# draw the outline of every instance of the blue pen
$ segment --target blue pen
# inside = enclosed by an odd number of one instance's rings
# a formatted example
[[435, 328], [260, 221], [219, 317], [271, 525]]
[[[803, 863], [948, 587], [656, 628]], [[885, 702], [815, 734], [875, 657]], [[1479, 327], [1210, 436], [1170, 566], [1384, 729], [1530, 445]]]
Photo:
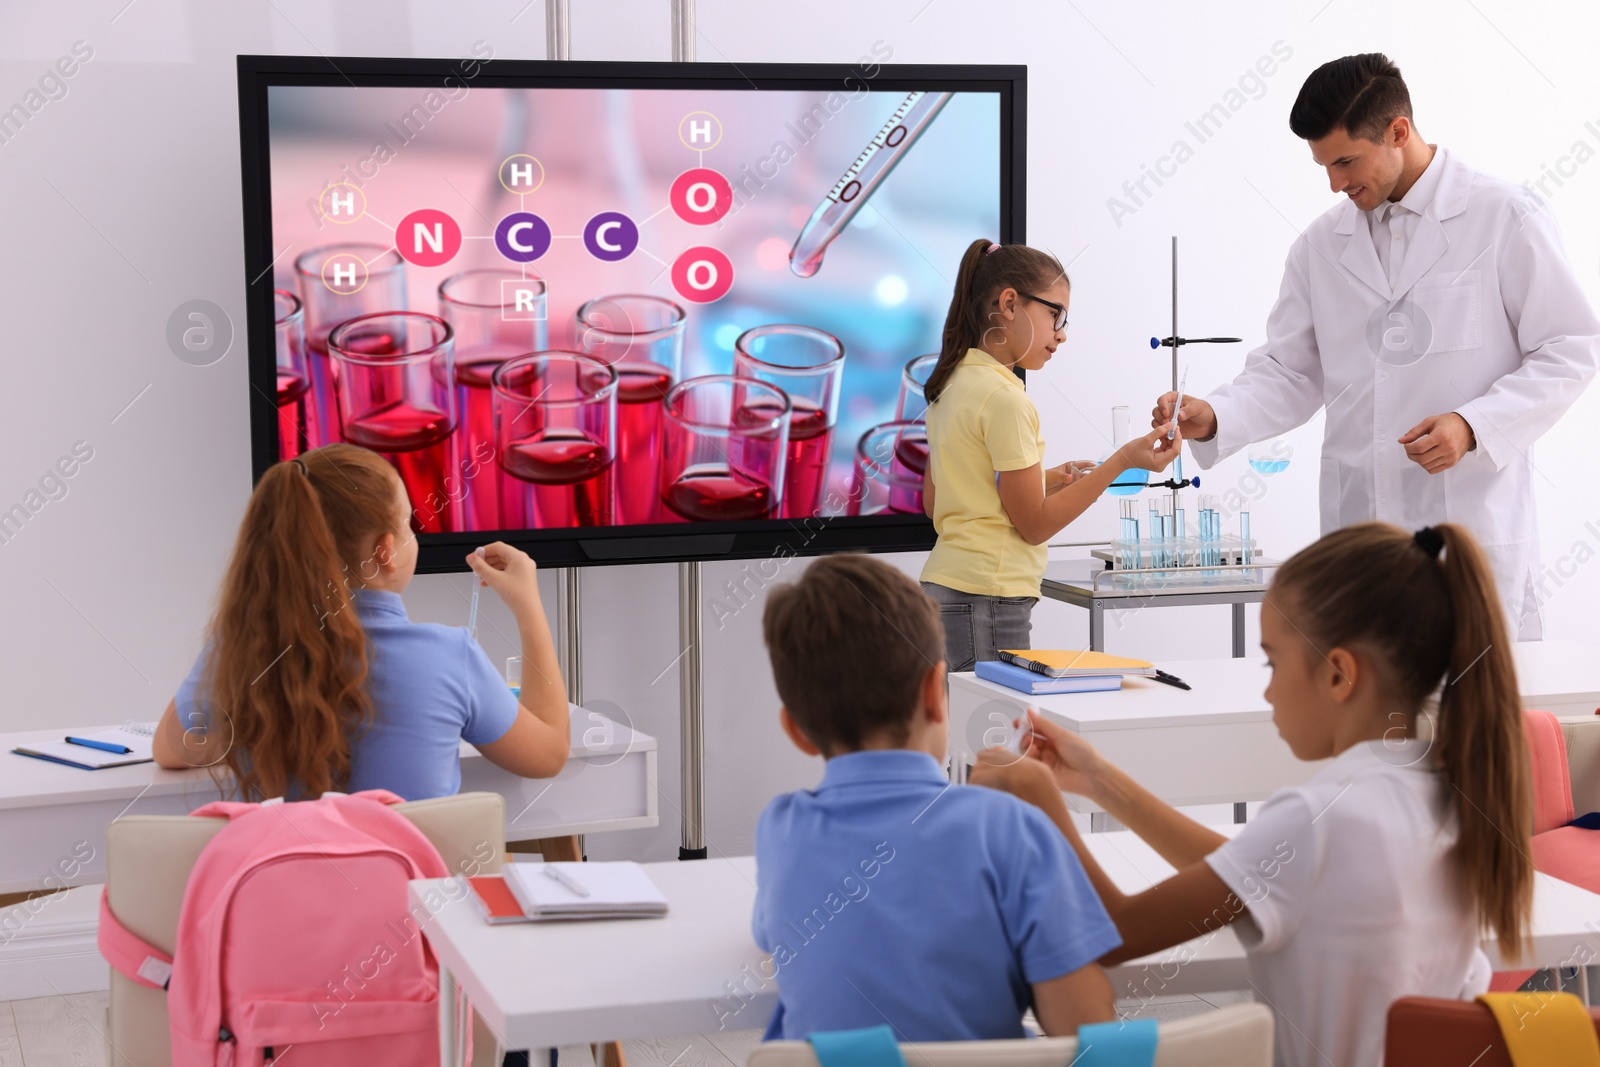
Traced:
[[117, 754], [127, 754], [132, 753], [132, 749], [120, 744], [70, 736], [66, 736], [66, 742]]

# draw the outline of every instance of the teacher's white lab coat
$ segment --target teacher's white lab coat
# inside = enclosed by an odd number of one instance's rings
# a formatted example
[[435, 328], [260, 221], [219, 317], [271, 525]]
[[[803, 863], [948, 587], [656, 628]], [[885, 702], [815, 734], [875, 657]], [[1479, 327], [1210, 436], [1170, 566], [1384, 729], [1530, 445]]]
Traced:
[[[1600, 362], [1600, 324], [1564, 254], [1554, 220], [1531, 192], [1473, 171], [1440, 148], [1435, 162], [1444, 165], [1435, 195], [1419, 219], [1392, 291], [1364, 218], [1348, 199], [1316, 219], [1291, 247], [1277, 303], [1268, 318], [1265, 343], [1249, 354], [1242, 373], [1207, 398], [1216, 412], [1218, 432], [1209, 442], [1189, 442], [1202, 469], [1245, 446], [1287, 432], [1327, 408], [1320, 471], [1321, 532], [1376, 518], [1411, 529], [1443, 521], [1459, 523], [1473, 531], [1490, 559], [1514, 630], [1525, 640], [1543, 636], [1534, 581], [1538, 564], [1532, 445], [1578, 398]], [[1473, 427], [1478, 446], [1447, 471], [1430, 476], [1395, 440], [1424, 418], [1456, 411]], [[1432, 339], [1420, 357], [1380, 352], [1392, 309], [1407, 312]]]

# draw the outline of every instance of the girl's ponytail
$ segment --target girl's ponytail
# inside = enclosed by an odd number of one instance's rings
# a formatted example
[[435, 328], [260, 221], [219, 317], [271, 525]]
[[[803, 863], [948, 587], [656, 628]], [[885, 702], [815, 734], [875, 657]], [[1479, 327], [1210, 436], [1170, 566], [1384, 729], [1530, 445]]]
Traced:
[[924, 386], [924, 396], [929, 406], [935, 402], [968, 350], [980, 346], [986, 325], [986, 304], [996, 293], [1008, 288], [1038, 292], [1050, 287], [1058, 280], [1067, 280], [1064, 270], [1053, 256], [1025, 245], [997, 245], [980, 238], [970, 243], [961, 259], [943, 331], [939, 357]]
[[1427, 753], [1440, 773], [1458, 829], [1455, 850], [1463, 885], [1483, 929], [1494, 931], [1507, 958], [1520, 952], [1531, 912], [1533, 872], [1530, 857], [1531, 808], [1521, 704], [1503, 611], [1489, 567], [1468, 530], [1450, 523], [1412, 533], [1386, 523], [1367, 522], [1341, 528], [1300, 551], [1278, 568], [1270, 596], [1280, 610], [1293, 613], [1293, 624], [1315, 649], [1358, 648], [1375, 659], [1381, 680], [1397, 701], [1420, 711], [1437, 693], [1439, 702], [1433, 747]]
[[1457, 851], [1483, 926], [1494, 931], [1506, 957], [1515, 959], [1522, 949], [1532, 902], [1533, 871], [1527, 840], [1532, 823], [1528, 757], [1522, 723], [1523, 712], [1505, 618], [1492, 573], [1479, 547], [1463, 527], [1446, 523], [1417, 534], [1419, 543], [1437, 535], [1444, 545], [1440, 563], [1454, 618], [1454, 636], [1440, 702], [1436, 739], [1439, 766], [1450, 785], [1459, 827]]
[[409, 529], [395, 530], [398, 476], [379, 456], [355, 446], [338, 443], [273, 466], [262, 476], [247, 506], [210, 629], [210, 652], [199, 695], [212, 714], [205, 740], [225, 750], [204, 761], [229, 769], [244, 800], [280, 796], [298, 786], [309, 799], [349, 783], [350, 735], [371, 721], [371, 707], [365, 685], [368, 661], [365, 634], [352, 604], [352, 592], [378, 573], [371, 546], [385, 531], [411, 537]]

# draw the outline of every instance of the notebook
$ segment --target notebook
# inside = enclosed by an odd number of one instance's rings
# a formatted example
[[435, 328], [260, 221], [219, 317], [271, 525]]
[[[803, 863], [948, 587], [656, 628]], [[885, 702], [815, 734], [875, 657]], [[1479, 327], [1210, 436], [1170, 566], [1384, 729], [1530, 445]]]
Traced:
[[535, 920], [663, 917], [669, 908], [666, 899], [639, 864], [631, 861], [598, 862], [508, 863], [503, 868], [504, 883], [529, 917]]
[[474, 892], [472, 899], [486, 922], [490, 924], [499, 924], [531, 921], [506, 885], [501, 875], [470, 877], [468, 881]]
[[1007, 662], [997, 661], [978, 661], [973, 668], [977, 677], [1031, 695], [1040, 695], [1117, 690], [1121, 688], [1122, 676], [1118, 674], [1080, 675], [1057, 678], [1039, 674]]
[[[68, 735], [61, 741], [41, 741], [18, 746], [12, 751], [23, 755], [92, 770], [152, 761], [152, 743], [156, 724], [127, 722], [118, 727]], [[127, 751], [112, 751], [114, 747]]]
[[1114, 656], [1101, 652], [1081, 650], [999, 650], [1001, 659], [1033, 672], [1055, 678], [1089, 675], [1156, 676], [1156, 667], [1148, 661]]

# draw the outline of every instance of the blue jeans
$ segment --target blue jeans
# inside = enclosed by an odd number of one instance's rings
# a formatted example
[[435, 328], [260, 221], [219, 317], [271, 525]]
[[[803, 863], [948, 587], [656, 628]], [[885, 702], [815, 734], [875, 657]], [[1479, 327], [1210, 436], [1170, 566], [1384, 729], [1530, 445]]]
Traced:
[[1031, 613], [1038, 597], [999, 597], [970, 594], [932, 583], [922, 582], [921, 589], [938, 603], [945, 634], [947, 671], [971, 671], [978, 660], [996, 660], [998, 649], [1026, 649], [1031, 647]]

